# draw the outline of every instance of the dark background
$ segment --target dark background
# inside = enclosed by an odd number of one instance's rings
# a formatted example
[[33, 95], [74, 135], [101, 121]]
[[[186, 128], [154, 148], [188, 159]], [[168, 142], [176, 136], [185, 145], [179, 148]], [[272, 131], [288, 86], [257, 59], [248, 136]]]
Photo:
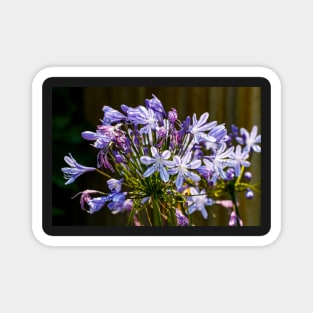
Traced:
[[[65, 185], [65, 180], [60, 168], [68, 166], [64, 161], [64, 156], [70, 153], [82, 165], [96, 167], [96, 157], [98, 150], [92, 147], [90, 143], [81, 138], [81, 132], [86, 130], [95, 131], [97, 125], [103, 117], [102, 107], [106, 104], [118, 110], [122, 103], [133, 107], [144, 104], [144, 100], [155, 94], [162, 102], [166, 111], [172, 108], [177, 108], [180, 120], [184, 120], [187, 115], [191, 115], [195, 112], [198, 117], [205, 112], [210, 112], [209, 121], [217, 120], [218, 124], [225, 123], [226, 128], [230, 129], [231, 124], [246, 128], [250, 132], [253, 125], [258, 125], [258, 133], [261, 133], [261, 92], [260, 87], [88, 87], [84, 88], [78, 87], [54, 87], [52, 92], [53, 126], [53, 215], [52, 225], [58, 226], [113, 225], [121, 225], [125, 223], [126, 217], [122, 214], [113, 215], [105, 207], [100, 211], [91, 215], [80, 209], [79, 196], [72, 198], [75, 194], [87, 189], [104, 190], [106, 186], [105, 179], [95, 172], [86, 173], [69, 185]], [[260, 225], [261, 196], [256, 194], [252, 200], [246, 200], [243, 194], [238, 195], [240, 212], [245, 225], [254, 226]], [[195, 213], [202, 225], [219, 226], [224, 226], [228, 224], [228, 211], [223, 207], [216, 205], [207, 208], [209, 213], [208, 220], [204, 221], [201, 217], [199, 212]], [[252, 183], [261, 183], [260, 154], [254, 154], [251, 167], [249, 169], [253, 175]]]

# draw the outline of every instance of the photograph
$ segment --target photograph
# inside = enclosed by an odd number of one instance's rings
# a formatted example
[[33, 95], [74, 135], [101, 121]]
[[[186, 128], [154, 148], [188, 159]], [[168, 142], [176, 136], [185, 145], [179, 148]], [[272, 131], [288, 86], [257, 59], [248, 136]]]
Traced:
[[190, 227], [195, 226], [212, 227], [231, 227], [260, 226], [262, 222], [261, 187], [261, 149], [262, 91], [260, 86], [234, 86], [203, 83], [195, 85], [189, 83], [178, 86], [179, 82], [166, 86], [166, 81], [154, 86], [152, 82], [145, 86], [137, 84], [100, 86], [55, 86], [51, 88], [52, 119], [51, 123], [52, 133], [52, 226], [116, 226], [127, 227], [160, 226]]

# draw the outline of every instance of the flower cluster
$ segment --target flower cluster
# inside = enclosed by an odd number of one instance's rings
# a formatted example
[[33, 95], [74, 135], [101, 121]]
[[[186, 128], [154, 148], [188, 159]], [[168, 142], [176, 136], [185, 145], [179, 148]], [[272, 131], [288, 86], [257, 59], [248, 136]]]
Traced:
[[114, 214], [128, 214], [128, 225], [141, 226], [193, 226], [192, 218], [195, 213], [208, 220], [208, 206], [219, 205], [227, 208], [229, 213], [229, 226], [243, 226], [235, 193], [239, 191], [245, 192], [247, 199], [251, 199], [256, 189], [249, 182], [253, 174], [245, 169], [250, 167], [252, 152], [261, 152], [261, 135], [257, 134], [257, 126], [253, 127], [251, 132], [233, 125], [229, 134], [224, 124], [219, 124], [215, 121], [209, 121], [209, 113], [189, 116], [183, 121], [178, 120], [178, 113], [174, 107], [167, 113], [161, 102], [154, 94], [152, 98], [145, 100], [145, 104], [134, 108], [123, 104], [120, 111], [107, 106], [103, 107], [103, 118], [95, 131], [86, 131], [82, 133], [82, 138], [90, 142], [97, 151], [97, 167], [87, 167], [80, 164], [71, 156], [65, 156], [65, 162], [70, 166], [62, 168], [67, 184], [73, 183], [77, 177], [87, 172], [96, 171], [105, 177], [108, 191], [85, 190], [81, 192], [80, 203], [82, 209], [92, 214], [106, 207]]

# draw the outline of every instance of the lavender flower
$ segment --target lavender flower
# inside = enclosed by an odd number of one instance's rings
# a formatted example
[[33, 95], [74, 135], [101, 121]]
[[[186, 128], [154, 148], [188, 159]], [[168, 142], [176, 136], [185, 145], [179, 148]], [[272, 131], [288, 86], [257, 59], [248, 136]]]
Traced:
[[215, 121], [208, 123], [207, 122], [208, 116], [209, 118], [209, 113], [206, 112], [201, 115], [199, 120], [197, 120], [196, 114], [193, 114], [193, 125], [190, 126], [189, 131], [190, 133], [194, 135], [194, 140], [197, 145], [202, 140], [203, 140], [211, 142], [216, 142], [216, 138], [213, 137], [205, 133], [205, 131], [209, 131], [210, 130], [216, 126], [217, 122]]
[[174, 108], [172, 108], [171, 111], [168, 112], [168, 119], [170, 122], [170, 123], [174, 124], [176, 121], [178, 117], [177, 110]]
[[121, 191], [122, 185], [122, 184], [124, 180], [123, 178], [119, 180], [112, 178], [107, 181], [108, 188], [109, 188], [111, 192], [119, 193]]
[[146, 134], [154, 130], [158, 129], [158, 125], [157, 120], [155, 114], [153, 110], [149, 108], [148, 109], [142, 106], [140, 106], [134, 109], [132, 108], [128, 108], [127, 114], [130, 121], [134, 123], [135, 124], [141, 124], [145, 126], [140, 129], [140, 134]]
[[128, 193], [125, 192], [121, 193], [117, 193], [113, 194], [112, 200], [107, 206], [110, 211], [114, 214], [120, 213], [125, 211], [128, 207], [129, 203], [128, 202], [127, 203], [125, 198], [127, 194]]
[[162, 102], [153, 94], [152, 93], [153, 98], [151, 99], [146, 99], [145, 101], [146, 107], [151, 109], [155, 112], [156, 118], [157, 116], [158, 121], [162, 122], [163, 120], [167, 115], [164, 109]]
[[229, 226], [243, 226], [243, 222], [242, 221], [236, 213], [235, 211], [232, 211], [231, 215], [230, 213]]
[[89, 207], [89, 210], [87, 210], [88, 213], [92, 214], [102, 209], [105, 204], [108, 200], [108, 197], [104, 196], [100, 196], [102, 197], [98, 197], [91, 199], [88, 200], [87, 203]]
[[228, 160], [228, 165], [235, 168], [235, 174], [237, 177], [241, 174], [240, 173], [241, 166], [248, 167], [250, 166], [250, 162], [246, 160], [249, 156], [249, 154], [245, 149], [242, 153], [242, 149], [240, 145], [237, 145], [236, 148], [235, 152], [230, 152], [232, 153], [228, 156], [232, 159]]
[[240, 131], [240, 133], [242, 137], [236, 137], [236, 139], [240, 145], [245, 145], [244, 151], [249, 153], [252, 150], [256, 152], [261, 152], [261, 147], [257, 144], [261, 143], [261, 135], [257, 135], [258, 129], [257, 125], [253, 126], [252, 130], [250, 134], [249, 133], [245, 128], [241, 128]]
[[120, 122], [126, 120], [126, 116], [119, 112], [119, 111], [112, 108], [108, 106], [104, 106], [102, 109], [102, 110], [104, 113], [104, 117], [102, 121], [103, 125], [110, 125], [113, 123]]
[[204, 219], [207, 219], [208, 215], [207, 211], [205, 207], [206, 206], [210, 206], [214, 203], [212, 199], [207, 197], [207, 196], [204, 189], [200, 192], [195, 188], [194, 187], [190, 187], [190, 192], [191, 196], [188, 197], [188, 202], [187, 202], [189, 207], [188, 210], [188, 214], [192, 214], [196, 211], [200, 211]]
[[155, 147], [151, 147], [151, 151], [152, 157], [146, 156], [142, 156], [140, 159], [141, 162], [146, 165], [152, 165], [145, 171], [144, 176], [144, 177], [148, 177], [152, 175], [157, 170], [160, 174], [161, 180], [164, 182], [168, 182], [169, 178], [169, 174], [165, 167], [171, 165], [171, 161], [167, 161], [170, 157], [170, 151], [166, 150], [160, 155]]
[[76, 178], [85, 173], [88, 172], [96, 170], [96, 168], [92, 167], [87, 167], [80, 164], [74, 159], [70, 153], [69, 152], [69, 157], [67, 156], [64, 157], [65, 162], [71, 167], [65, 167], [61, 169], [64, 174], [64, 178], [68, 180], [65, 184], [66, 185], [70, 184], [74, 182]]
[[191, 169], [196, 169], [200, 167], [201, 165], [201, 160], [195, 160], [191, 161], [192, 156], [192, 152], [188, 152], [181, 158], [180, 156], [176, 155], [175, 155], [173, 160], [169, 165], [169, 167], [171, 167], [168, 171], [169, 175], [173, 175], [177, 174], [176, 182], [176, 186], [178, 189], [182, 187], [183, 183], [184, 180], [189, 178], [190, 179], [196, 182], [201, 180], [200, 176], [188, 170]]
[[230, 159], [228, 158], [231, 154], [232, 153], [234, 148], [232, 147], [228, 149], [225, 151], [227, 147], [225, 143], [222, 143], [220, 147], [216, 152], [214, 155], [209, 156], [205, 156], [203, 159], [204, 164], [208, 166], [212, 166], [217, 175], [221, 176], [222, 179], [227, 179], [226, 173], [225, 173], [223, 169], [228, 165]]
[[189, 221], [188, 218], [184, 215], [183, 214], [180, 210], [176, 209], [175, 215], [177, 219], [177, 225], [180, 226], [187, 226], [189, 225]]

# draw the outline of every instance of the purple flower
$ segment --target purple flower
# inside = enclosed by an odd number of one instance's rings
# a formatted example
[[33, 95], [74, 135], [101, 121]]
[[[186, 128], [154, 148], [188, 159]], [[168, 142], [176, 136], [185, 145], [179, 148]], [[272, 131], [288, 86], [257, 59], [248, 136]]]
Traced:
[[157, 118], [161, 123], [166, 116], [166, 113], [163, 106], [162, 102], [153, 94], [152, 93], [153, 98], [151, 99], [146, 99], [145, 101], [146, 107], [151, 109], [154, 111]]
[[82, 138], [89, 141], [95, 141], [93, 145], [94, 147], [98, 149], [102, 149], [106, 148], [111, 141], [111, 138], [105, 135], [98, 131], [97, 132], [85, 131], [81, 133]]
[[102, 110], [104, 113], [104, 117], [102, 121], [103, 125], [110, 125], [113, 123], [120, 122], [126, 120], [126, 116], [119, 112], [119, 111], [112, 108], [108, 106], [104, 106], [102, 109]]
[[97, 130], [96, 132], [86, 131], [82, 132], [82, 136], [85, 140], [92, 141], [96, 140], [94, 141], [96, 142], [92, 145], [96, 148], [101, 149], [107, 148], [106, 147], [113, 141], [118, 145], [124, 149], [126, 150], [127, 148], [127, 143], [128, 145], [127, 139], [125, 135], [125, 132], [119, 129], [122, 124], [118, 124], [113, 126], [109, 125], [99, 125], [97, 126]]
[[136, 108], [129, 108], [127, 112], [128, 117], [131, 122], [135, 124], [141, 124], [145, 126], [139, 130], [141, 134], [146, 133], [146, 134], [154, 130], [158, 129], [158, 125], [155, 114], [153, 110], [149, 108], [148, 109], [143, 106], [140, 106]]
[[246, 191], [245, 196], [247, 199], [252, 199], [254, 196], [254, 194], [252, 190], [248, 188]]
[[211, 130], [210, 131], [208, 134], [210, 136], [215, 138], [216, 139], [216, 143], [218, 143], [222, 141], [226, 138], [227, 132], [226, 128], [225, 128], [224, 124], [220, 124], [222, 125], [218, 125]]
[[231, 215], [230, 213], [229, 226], [243, 226], [243, 222], [242, 221], [236, 213], [235, 211], [232, 211]]
[[201, 180], [200, 176], [188, 170], [191, 169], [196, 169], [200, 167], [201, 165], [201, 160], [195, 160], [191, 161], [192, 156], [192, 152], [188, 152], [181, 158], [181, 157], [176, 155], [173, 160], [169, 166], [171, 167], [168, 171], [169, 175], [173, 175], [177, 174], [176, 182], [176, 186], [178, 189], [182, 187], [183, 183], [184, 180], [188, 178], [196, 182]]
[[244, 174], [244, 178], [248, 180], [249, 182], [252, 178], [252, 173], [248, 171], [247, 170]]
[[234, 148], [232, 147], [226, 150], [227, 146], [225, 143], [222, 143], [220, 147], [216, 152], [214, 155], [209, 156], [205, 156], [203, 159], [204, 164], [208, 166], [212, 166], [214, 170], [217, 174], [221, 176], [222, 179], [227, 179], [227, 178], [226, 174], [223, 169], [228, 165], [229, 160], [231, 160], [227, 157], [230, 156], [233, 151]]
[[242, 149], [240, 145], [237, 145], [236, 148], [235, 152], [231, 152], [231, 154], [229, 155], [231, 159], [228, 161], [228, 165], [235, 168], [235, 174], [237, 177], [241, 174], [240, 173], [241, 166], [248, 167], [250, 166], [250, 162], [245, 160], [249, 157], [249, 153], [246, 151], [244, 150], [242, 153]]
[[209, 113], [206, 112], [201, 115], [199, 120], [197, 120], [195, 112], [193, 115], [193, 123], [189, 128], [189, 132], [194, 135], [194, 140], [197, 145], [202, 140], [203, 140], [211, 142], [216, 142], [216, 138], [213, 137], [205, 133], [205, 131], [209, 131], [210, 130], [216, 126], [217, 122], [215, 121], [208, 123], [207, 122], [208, 116], [209, 118]]
[[189, 225], [189, 221], [187, 217], [185, 215], [184, 216], [180, 210], [176, 209], [176, 213], [175, 213], [177, 220], [177, 226], [187, 226]]
[[207, 196], [204, 189], [199, 192], [196, 188], [192, 187], [190, 187], [190, 192], [191, 196], [188, 197], [188, 202], [187, 202], [189, 207], [188, 210], [188, 214], [192, 214], [196, 211], [200, 211], [204, 219], [207, 219], [208, 215], [205, 206], [210, 206], [214, 203], [212, 199], [207, 197]]
[[122, 184], [124, 180], [123, 178], [119, 180], [112, 178], [107, 181], [108, 188], [109, 188], [111, 192], [119, 193], [121, 191], [122, 185]]
[[71, 154], [68, 155], [70, 156], [65, 156], [64, 158], [65, 162], [71, 167], [65, 167], [61, 169], [64, 174], [64, 178], [68, 180], [65, 184], [69, 184], [75, 181], [76, 178], [85, 173], [88, 172], [96, 170], [96, 168], [92, 167], [87, 167], [80, 164], [73, 158]]
[[100, 168], [102, 167], [110, 169], [113, 172], [115, 172], [113, 167], [109, 161], [108, 159], [108, 155], [102, 150], [100, 150], [97, 156], [97, 167]]
[[217, 180], [218, 176], [214, 169], [213, 164], [214, 163], [208, 163], [208, 165], [202, 166], [200, 166], [197, 170], [202, 177], [211, 185], [215, 185], [215, 184]]
[[129, 209], [129, 200], [127, 203], [125, 198], [127, 194], [128, 193], [124, 192], [122, 193], [117, 193], [113, 194], [112, 201], [107, 205], [108, 209], [112, 211], [113, 214], [124, 212], [124, 211]]
[[174, 124], [176, 121], [178, 117], [177, 110], [174, 108], [172, 108], [168, 113], [168, 119], [170, 122], [170, 123]]
[[169, 179], [169, 175], [165, 167], [171, 165], [171, 161], [167, 161], [170, 157], [170, 151], [166, 150], [160, 155], [155, 147], [151, 147], [151, 151], [152, 157], [146, 156], [142, 156], [140, 159], [141, 162], [146, 165], [152, 165], [147, 169], [143, 175], [145, 176], [143, 177], [148, 177], [152, 175], [157, 170], [160, 174], [161, 180], [166, 183]]
[[88, 200], [87, 203], [89, 207], [89, 210], [86, 211], [91, 214], [92, 214], [102, 209], [106, 202], [109, 200], [107, 196], [100, 196], [102, 197], [98, 197], [91, 199]]
[[241, 128], [240, 131], [240, 133], [242, 137], [236, 137], [236, 139], [240, 145], [245, 145], [244, 151], [249, 153], [252, 150], [256, 152], [261, 152], [261, 147], [257, 144], [261, 143], [261, 135], [257, 135], [258, 129], [257, 125], [253, 126], [252, 130], [250, 134], [249, 133], [245, 128]]

